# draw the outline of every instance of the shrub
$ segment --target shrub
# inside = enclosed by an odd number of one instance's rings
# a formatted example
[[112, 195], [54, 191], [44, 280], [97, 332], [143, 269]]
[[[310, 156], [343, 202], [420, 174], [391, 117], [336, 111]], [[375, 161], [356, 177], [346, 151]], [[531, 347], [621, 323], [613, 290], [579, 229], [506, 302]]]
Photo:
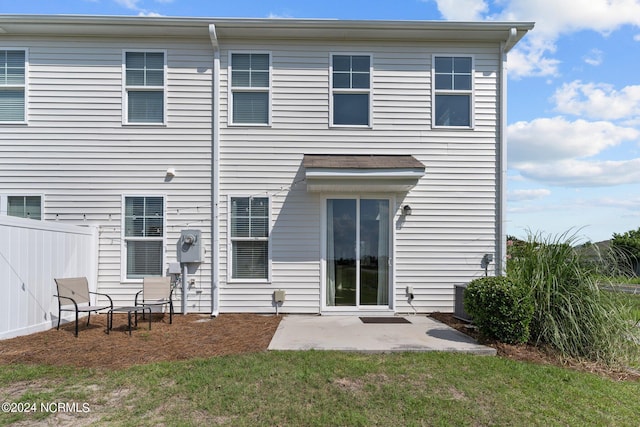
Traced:
[[510, 260], [507, 270], [507, 276], [521, 287], [528, 289], [534, 306], [534, 311], [531, 327], [531, 342], [535, 344], [546, 343], [560, 351], [563, 355], [589, 359], [610, 364], [628, 364], [637, 361], [638, 346], [633, 342], [638, 342], [640, 329], [633, 326], [628, 308], [618, 304], [598, 287], [598, 280], [603, 277], [592, 267], [599, 263], [591, 263], [591, 267], [585, 268], [585, 250], [576, 250], [576, 237], [568, 232], [557, 236], [530, 235], [517, 256]]
[[464, 292], [464, 308], [473, 318], [474, 323], [478, 326], [480, 333], [487, 337], [496, 339], [503, 342], [512, 344], [526, 342], [529, 337], [529, 326], [532, 318], [533, 306], [527, 294], [522, 288], [515, 285], [507, 277], [486, 277], [472, 280]]

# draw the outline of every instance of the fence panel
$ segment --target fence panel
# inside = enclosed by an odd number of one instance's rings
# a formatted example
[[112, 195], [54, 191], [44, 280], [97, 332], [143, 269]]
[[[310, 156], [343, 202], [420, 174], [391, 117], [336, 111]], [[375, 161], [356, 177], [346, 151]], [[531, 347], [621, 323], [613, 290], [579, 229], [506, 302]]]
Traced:
[[[0, 316], [0, 339], [4, 339], [50, 329], [56, 325], [58, 313], [57, 299], [53, 295], [57, 292], [53, 279], [59, 277], [87, 277], [91, 291], [95, 291], [97, 282], [97, 228], [92, 226], [86, 227], [10, 217], [0, 217]], [[62, 318], [68, 321], [66, 312]], [[69, 319], [74, 315], [70, 313]]]

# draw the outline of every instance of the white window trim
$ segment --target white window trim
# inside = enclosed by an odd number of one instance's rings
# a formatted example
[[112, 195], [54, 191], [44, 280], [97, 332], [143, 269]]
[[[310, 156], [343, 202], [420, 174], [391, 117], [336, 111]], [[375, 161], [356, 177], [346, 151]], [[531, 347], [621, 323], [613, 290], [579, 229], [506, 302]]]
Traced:
[[24, 93], [24, 110], [23, 114], [24, 120], [20, 121], [0, 121], [0, 125], [4, 125], [27, 124], [29, 120], [28, 114], [29, 110], [28, 106], [29, 94], [29, 48], [13, 47], [0, 47], [0, 50], [9, 51], [23, 51], [25, 54], [25, 61], [24, 68], [25, 66], [24, 84], [20, 85], [2, 85], [2, 88], [23, 89]]
[[[151, 240], [158, 241], [162, 240], [162, 276], [166, 276], [166, 251], [167, 229], [167, 194], [122, 194], [121, 199], [121, 263], [120, 261], [121, 279], [121, 283], [142, 283], [143, 279], [139, 279], [127, 278], [127, 241], [132, 240], [143, 241], [147, 241]], [[163, 234], [162, 238], [156, 238], [134, 237], [129, 238], [125, 236], [125, 215], [126, 209], [125, 200], [130, 197], [163, 197]]]
[[[126, 49], [122, 51], [122, 124], [128, 126], [167, 126], [167, 121], [168, 80], [167, 53], [167, 49]], [[163, 86], [128, 86], [126, 83], [126, 53], [157, 53], [159, 52], [163, 53], [163, 58], [164, 62], [163, 67]], [[143, 122], [129, 122], [128, 117], [128, 90], [145, 91], [157, 91], [161, 89], [163, 92], [163, 120], [161, 123], [157, 122], [151, 122], [147, 123]]]
[[[272, 199], [270, 195], [255, 195], [255, 193], [250, 195], [236, 194], [231, 194], [227, 196], [227, 283], [255, 283], [270, 284], [272, 280]], [[265, 240], [265, 238], [232, 238], [232, 231], [231, 223], [232, 215], [232, 198], [250, 198], [253, 197], [267, 198], [269, 203], [268, 216], [268, 227], [267, 248], [268, 252], [267, 257], [267, 279], [261, 279], [233, 278], [233, 241], [242, 241]]]
[[[440, 53], [432, 55], [431, 70], [431, 126], [434, 129], [470, 130], [474, 129], [475, 125], [475, 55], [471, 54], [461, 54]], [[435, 90], [435, 84], [436, 75], [435, 70], [435, 57], [464, 57], [471, 58], [471, 90]], [[470, 126], [444, 126], [436, 125], [436, 96], [441, 94], [466, 95], [470, 95]]]
[[[272, 124], [272, 91], [273, 79], [272, 60], [273, 56], [271, 51], [253, 50], [235, 50], [229, 51], [228, 58], [227, 72], [228, 100], [227, 106], [228, 126], [233, 127], [270, 127]], [[258, 87], [246, 87], [242, 86], [236, 87], [232, 86], [232, 54], [265, 54], [269, 56], [269, 86], [264, 88]], [[268, 93], [268, 106], [267, 123], [235, 123], [233, 120], [233, 96], [234, 92], [264, 92]], [[233, 196], [237, 197], [241, 196]]]
[[45, 195], [42, 193], [8, 193], [6, 194], [0, 194], [0, 216], [9, 217], [8, 212], [8, 197], [16, 196], [21, 197], [30, 197], [35, 196], [40, 197], [40, 214], [41, 218], [40, 221], [45, 221], [44, 201]]
[[[373, 129], [373, 92], [374, 72], [373, 64], [374, 58], [372, 53], [354, 52], [331, 52], [329, 55], [329, 127], [336, 128], [348, 128]], [[368, 56], [370, 60], [369, 76], [370, 78], [368, 90], [362, 89], [339, 89], [333, 89], [333, 56]], [[334, 124], [334, 102], [333, 97], [334, 93], [355, 94], [368, 94], [369, 98], [368, 125], [350, 125]]]

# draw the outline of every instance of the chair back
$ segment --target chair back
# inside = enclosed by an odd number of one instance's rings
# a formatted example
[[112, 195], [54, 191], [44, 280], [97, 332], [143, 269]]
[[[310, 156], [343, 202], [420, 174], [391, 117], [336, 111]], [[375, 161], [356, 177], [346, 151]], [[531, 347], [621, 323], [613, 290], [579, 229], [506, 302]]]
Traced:
[[[59, 297], [72, 298], [77, 304], [86, 303], [90, 304], [89, 287], [86, 277], [78, 277], [74, 278], [62, 278], [54, 279], [57, 287]], [[69, 300], [64, 299], [61, 301], [62, 305], [72, 304]]]
[[143, 280], [143, 301], [148, 303], [165, 301], [169, 303], [171, 295], [171, 277], [145, 277]]

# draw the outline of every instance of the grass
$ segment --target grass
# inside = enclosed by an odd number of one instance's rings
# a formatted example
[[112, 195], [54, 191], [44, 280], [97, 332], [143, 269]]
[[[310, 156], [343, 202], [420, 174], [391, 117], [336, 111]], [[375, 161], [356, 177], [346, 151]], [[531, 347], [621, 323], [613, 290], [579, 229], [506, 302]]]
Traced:
[[547, 236], [540, 234], [530, 234], [526, 242], [518, 247], [507, 267], [507, 275], [513, 281], [528, 290], [534, 305], [534, 312], [531, 324], [531, 342], [550, 344], [564, 355], [579, 358], [584, 358], [611, 365], [637, 365], [639, 360], [638, 343], [640, 339], [640, 330], [634, 326], [632, 316], [627, 306], [617, 303], [600, 289], [599, 273], [610, 265], [605, 262], [598, 263], [586, 259], [586, 252], [576, 250], [576, 236], [568, 232], [557, 236]]
[[0, 424], [41, 420], [50, 423], [71, 418], [74, 424], [141, 425], [356, 425], [640, 425], [639, 386], [637, 382], [617, 382], [591, 374], [493, 357], [440, 353], [367, 354], [307, 351], [303, 352], [268, 352], [208, 359], [146, 365], [118, 371], [64, 369], [18, 365], [3, 367], [0, 378], [0, 399], [10, 402], [76, 402], [89, 404], [90, 412], [73, 414], [50, 413], [0, 414]]

